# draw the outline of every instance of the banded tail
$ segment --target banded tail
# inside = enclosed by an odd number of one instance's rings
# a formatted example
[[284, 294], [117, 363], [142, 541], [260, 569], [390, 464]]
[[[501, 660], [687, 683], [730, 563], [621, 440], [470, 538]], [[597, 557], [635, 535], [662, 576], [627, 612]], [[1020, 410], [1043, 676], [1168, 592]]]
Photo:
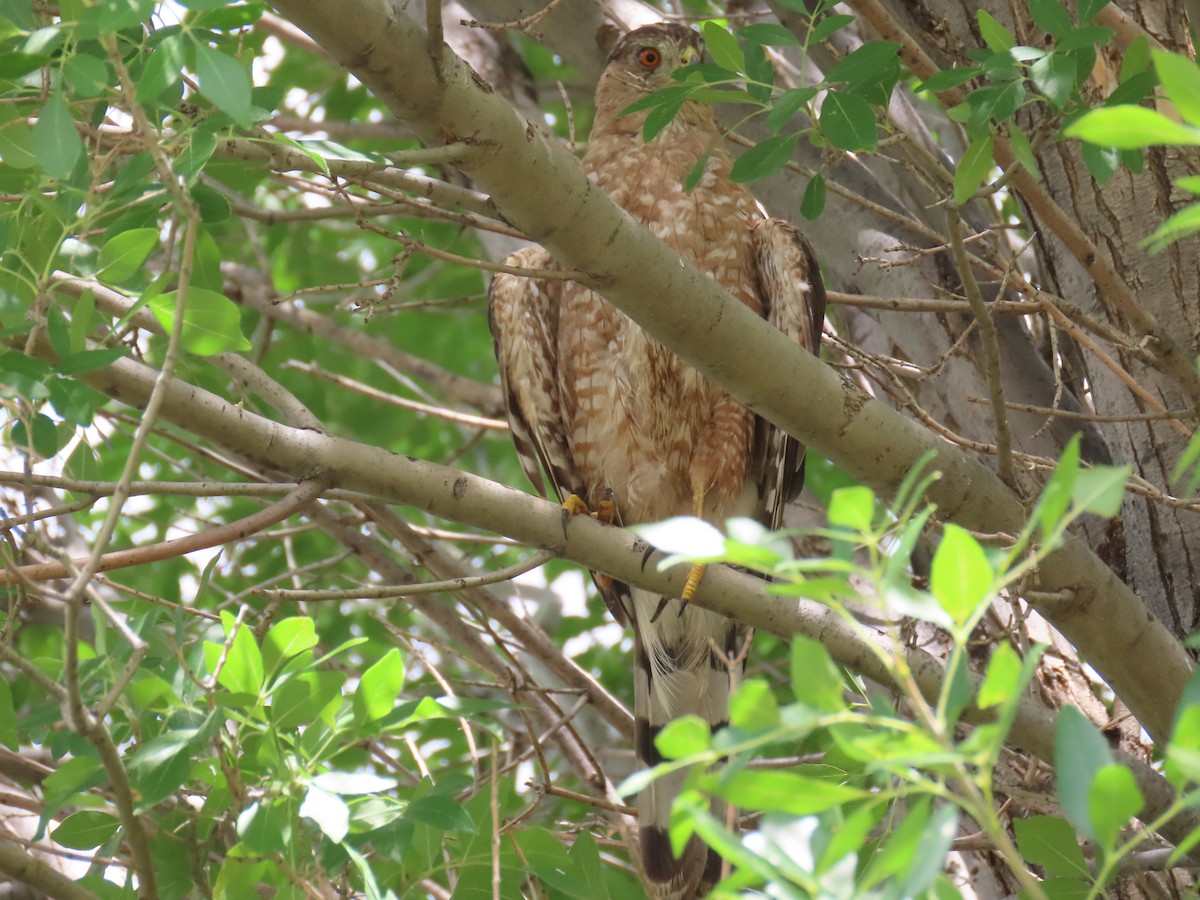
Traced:
[[[635, 651], [635, 745], [642, 766], [651, 767], [662, 761], [653, 739], [670, 720], [693, 713], [706, 721], [714, 733], [728, 724], [731, 672], [721, 654], [731, 660], [737, 657], [742, 641], [749, 638], [747, 630], [728, 618], [697, 607], [689, 607], [680, 616], [680, 601], [671, 599], [652, 623], [662, 598], [634, 588], [632, 598]], [[649, 879], [663, 886], [656, 896], [680, 900], [703, 896], [719, 879], [722, 859], [695, 835], [677, 859], [672, 852], [669, 836], [671, 805], [683, 786], [686, 771], [660, 777], [640, 792], [637, 801], [642, 861]], [[714, 803], [713, 815], [724, 818], [724, 806]], [[712, 651], [715, 644], [722, 654]]]

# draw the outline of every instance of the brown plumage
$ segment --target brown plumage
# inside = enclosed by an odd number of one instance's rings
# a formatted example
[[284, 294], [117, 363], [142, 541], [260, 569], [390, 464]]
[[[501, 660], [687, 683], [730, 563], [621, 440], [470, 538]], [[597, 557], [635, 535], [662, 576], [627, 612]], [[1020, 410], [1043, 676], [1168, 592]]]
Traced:
[[[700, 376], [599, 295], [572, 282], [542, 281], [501, 274], [491, 283], [489, 312], [509, 420], [524, 470], [543, 496], [542, 468], [560, 500], [574, 492], [592, 508], [611, 497], [624, 525], [696, 513], [718, 525], [732, 515], [752, 515], [772, 528], [780, 526], [784, 506], [798, 494], [803, 480], [803, 447]], [[824, 314], [824, 290], [811, 248], [792, 224], [765, 218], [749, 191], [728, 179], [732, 164], [710, 107], [690, 101], [649, 145], [642, 142], [643, 112], [622, 116], [619, 111], [656, 89], [673, 84], [671, 73], [701, 55], [699, 35], [680, 25], [662, 24], [636, 29], [615, 44], [596, 90], [596, 117], [582, 165], [589, 176], [634, 218], [715, 280], [734, 297], [816, 353]], [[715, 730], [727, 724], [731, 673], [711, 646], [733, 657], [748, 633], [734, 621], [696, 607], [681, 613], [680, 603], [626, 587], [602, 581], [604, 599], [619, 620], [632, 624], [635, 641], [635, 709], [638, 756], [645, 766], [660, 762], [653, 736], [672, 718], [697, 714]], [[683, 781], [680, 774], [658, 779], [638, 796], [643, 867], [665, 896], [688, 897], [703, 894], [719, 875], [719, 861], [697, 837], [675, 859], [667, 835], [671, 804]], [[545, 250], [530, 247], [509, 257], [508, 264], [534, 269], [557, 267]], [[682, 186], [687, 173], [711, 150], [703, 175], [690, 194]]]

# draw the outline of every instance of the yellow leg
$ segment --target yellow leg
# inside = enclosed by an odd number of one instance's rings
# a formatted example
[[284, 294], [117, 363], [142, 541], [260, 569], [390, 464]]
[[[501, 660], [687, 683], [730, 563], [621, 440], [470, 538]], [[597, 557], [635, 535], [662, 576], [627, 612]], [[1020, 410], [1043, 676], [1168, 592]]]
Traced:
[[[698, 588], [705, 569], [705, 564], [696, 563], [692, 567], [686, 580], [681, 596], [680, 615], [694, 597]], [[696, 486], [694, 493], [693, 504], [693, 514], [699, 518], [703, 518], [704, 510], [705, 488]]]

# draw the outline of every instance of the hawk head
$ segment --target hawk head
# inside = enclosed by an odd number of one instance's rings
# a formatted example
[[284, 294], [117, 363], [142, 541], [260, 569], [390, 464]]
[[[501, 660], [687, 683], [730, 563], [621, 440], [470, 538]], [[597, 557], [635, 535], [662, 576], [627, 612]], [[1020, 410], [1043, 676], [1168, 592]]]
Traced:
[[703, 42], [698, 33], [684, 26], [671, 23], [658, 23], [633, 30], [618, 40], [610, 52], [598, 91], [610, 90], [626, 104], [648, 93], [673, 84], [672, 74], [685, 65], [700, 60], [703, 54]]

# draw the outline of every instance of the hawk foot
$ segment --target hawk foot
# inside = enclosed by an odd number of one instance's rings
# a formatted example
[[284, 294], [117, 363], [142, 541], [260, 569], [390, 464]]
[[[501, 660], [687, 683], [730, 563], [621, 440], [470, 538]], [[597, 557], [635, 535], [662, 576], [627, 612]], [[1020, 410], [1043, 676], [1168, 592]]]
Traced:
[[575, 493], [570, 493], [563, 501], [561, 505], [562, 513], [562, 525], [564, 537], [566, 537], [567, 525], [571, 517], [582, 514], [589, 514], [588, 508], [585, 502]]

